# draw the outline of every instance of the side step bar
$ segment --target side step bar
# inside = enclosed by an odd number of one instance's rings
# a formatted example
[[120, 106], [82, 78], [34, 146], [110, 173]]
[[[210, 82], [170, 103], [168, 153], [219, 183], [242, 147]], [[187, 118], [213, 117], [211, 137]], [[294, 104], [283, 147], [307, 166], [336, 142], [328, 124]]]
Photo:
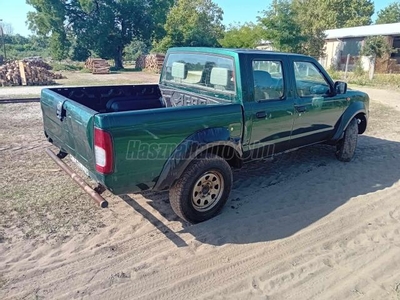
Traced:
[[108, 203], [99, 193], [94, 190], [75, 172], [62, 161], [54, 152], [49, 149], [45, 149], [46, 152], [52, 160], [74, 180], [101, 208], [106, 208], [108, 207]]

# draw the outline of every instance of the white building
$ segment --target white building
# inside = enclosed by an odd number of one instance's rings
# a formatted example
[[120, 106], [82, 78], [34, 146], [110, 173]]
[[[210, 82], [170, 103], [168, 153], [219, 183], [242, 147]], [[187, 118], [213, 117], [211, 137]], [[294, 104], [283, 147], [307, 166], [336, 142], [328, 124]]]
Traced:
[[[359, 58], [363, 63], [364, 69], [369, 70], [369, 62], [367, 58], [360, 56], [360, 52], [364, 43], [365, 38], [371, 36], [382, 36], [386, 37], [389, 44], [394, 48], [400, 49], [400, 23], [394, 23], [392, 24], [384, 24], [335, 29], [325, 31], [326, 37], [325, 52], [325, 56], [319, 60], [325, 68], [333, 68], [341, 70], [344, 70], [348, 54], [350, 54], [350, 58], [349, 69], [351, 70], [355, 63]], [[376, 70], [381, 72], [400, 73], [400, 53], [396, 52], [385, 58], [378, 60], [376, 64]]]

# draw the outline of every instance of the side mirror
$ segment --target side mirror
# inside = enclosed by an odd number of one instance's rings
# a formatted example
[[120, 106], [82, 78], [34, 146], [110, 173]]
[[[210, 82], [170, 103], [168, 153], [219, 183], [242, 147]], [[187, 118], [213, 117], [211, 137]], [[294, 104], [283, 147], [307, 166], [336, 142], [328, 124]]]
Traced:
[[334, 84], [334, 90], [336, 94], [345, 94], [347, 91], [347, 83], [339, 81], [336, 81]]

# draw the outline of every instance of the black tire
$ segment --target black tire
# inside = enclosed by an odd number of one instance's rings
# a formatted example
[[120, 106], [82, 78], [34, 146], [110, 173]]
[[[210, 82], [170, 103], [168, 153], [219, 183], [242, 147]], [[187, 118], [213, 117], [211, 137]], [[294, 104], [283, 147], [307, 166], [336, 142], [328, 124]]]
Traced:
[[337, 145], [336, 156], [339, 161], [346, 162], [350, 162], [354, 156], [355, 151], [356, 149], [358, 138], [358, 124], [357, 119], [353, 119], [349, 124], [344, 133], [344, 135], [343, 139], [339, 141]]
[[175, 213], [181, 218], [191, 223], [197, 223], [205, 221], [217, 215], [221, 210], [225, 204], [229, 196], [232, 186], [233, 178], [232, 171], [228, 163], [222, 158], [213, 154], [206, 154], [197, 158], [191, 162], [182, 175], [170, 190], [169, 195], [171, 206]]

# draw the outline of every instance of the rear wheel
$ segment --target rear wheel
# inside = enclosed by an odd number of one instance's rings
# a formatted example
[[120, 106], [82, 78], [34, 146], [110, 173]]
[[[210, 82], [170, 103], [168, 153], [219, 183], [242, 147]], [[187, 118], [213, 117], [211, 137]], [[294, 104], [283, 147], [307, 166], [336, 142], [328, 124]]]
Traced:
[[349, 124], [344, 133], [344, 135], [343, 139], [339, 141], [336, 147], [337, 147], [336, 154], [337, 159], [344, 162], [348, 162], [351, 161], [354, 156], [355, 150], [357, 145], [358, 137], [358, 123], [357, 119], [354, 118]]
[[191, 162], [181, 177], [170, 190], [169, 196], [171, 205], [176, 214], [183, 219], [189, 222], [194, 223], [202, 222], [211, 218], [218, 214], [228, 199], [232, 185], [232, 172], [228, 163], [222, 158], [213, 154], [207, 154], [197, 158]]

